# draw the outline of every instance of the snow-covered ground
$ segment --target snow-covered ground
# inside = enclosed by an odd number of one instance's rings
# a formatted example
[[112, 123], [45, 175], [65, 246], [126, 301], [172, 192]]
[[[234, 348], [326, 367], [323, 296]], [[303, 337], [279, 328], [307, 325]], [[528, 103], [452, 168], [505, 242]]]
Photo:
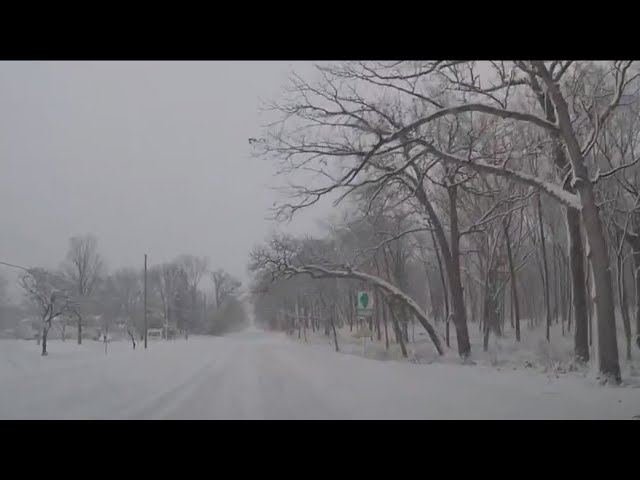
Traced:
[[[550, 332], [551, 342], [546, 341], [544, 324], [531, 329], [527, 326], [527, 322], [523, 322], [521, 332], [521, 341], [516, 343], [514, 331], [506, 324], [502, 337], [491, 334], [488, 351], [484, 353], [482, 333], [476, 324], [470, 323], [469, 330], [473, 361], [480, 365], [494, 367], [498, 370], [515, 369], [529, 369], [553, 377], [567, 374], [580, 377], [596, 378], [595, 362], [591, 362], [591, 370], [573, 363], [574, 347], [573, 332], [565, 332], [564, 336], [560, 325], [553, 324]], [[338, 341], [340, 352], [378, 360], [407, 361], [420, 364], [445, 363], [455, 364], [459, 362], [455, 337], [455, 332], [451, 326], [451, 348], [446, 348], [445, 356], [439, 357], [432, 343], [420, 325], [409, 327], [408, 359], [403, 359], [400, 347], [395, 341], [395, 337], [389, 324], [389, 349], [386, 348], [383, 329], [380, 342], [374, 330], [372, 339], [365, 340], [356, 337], [356, 326], [352, 332], [348, 326], [338, 330]], [[632, 360], [626, 360], [626, 347], [624, 333], [620, 326], [618, 333], [618, 346], [621, 369], [624, 383], [633, 386], [640, 386], [640, 352], [635, 344], [632, 345]], [[308, 329], [306, 344], [316, 347], [334, 349], [333, 335], [325, 336], [323, 332], [313, 332]], [[434, 326], [441, 336], [444, 347], [444, 329], [441, 323]], [[290, 339], [305, 343], [302, 331], [299, 340], [297, 330]], [[595, 353], [592, 345], [591, 356], [595, 359]]]
[[420, 365], [404, 362], [382, 362], [353, 355], [338, 354], [325, 347], [312, 348], [284, 335], [251, 330], [224, 337], [192, 337], [175, 341], [151, 343], [148, 350], [132, 349], [127, 342], [111, 342], [107, 356], [101, 343], [89, 341], [80, 346], [72, 342], [51, 341], [49, 345], [50, 356], [41, 358], [35, 341], [0, 340], [0, 418], [123, 419], [388, 419], [398, 418], [472, 419], [630, 419], [640, 414], [640, 389], [629, 387], [600, 387], [592, 379], [566, 375], [556, 378], [531, 369], [497, 369], [492, 366], [464, 366], [451, 363]]

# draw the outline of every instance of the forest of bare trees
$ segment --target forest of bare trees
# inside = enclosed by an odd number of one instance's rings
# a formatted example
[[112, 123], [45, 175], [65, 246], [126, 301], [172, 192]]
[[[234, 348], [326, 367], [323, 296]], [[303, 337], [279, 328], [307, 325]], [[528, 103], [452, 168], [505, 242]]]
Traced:
[[[573, 336], [575, 365], [593, 363], [603, 382], [621, 382], [620, 356], [629, 359], [640, 347], [640, 186], [638, 179], [640, 104], [638, 66], [632, 62], [556, 61], [477, 62], [471, 61], [348, 62], [317, 66], [314, 78], [293, 75], [283, 97], [267, 106], [267, 113], [276, 116], [260, 138], [250, 140], [258, 155], [276, 163], [286, 199], [275, 208], [276, 219], [287, 220], [317, 203], [329, 201], [342, 210], [325, 225], [323, 234], [311, 238], [277, 234], [252, 251], [250, 265], [258, 321], [272, 328], [303, 338], [308, 329], [324, 331], [340, 349], [335, 328], [359, 329], [365, 323], [377, 340], [398, 343], [406, 357], [410, 325], [422, 327], [439, 355], [454, 348], [463, 363], [475, 363], [470, 331], [482, 331], [481, 348], [486, 351], [491, 337], [502, 336], [507, 330], [517, 344], [534, 328], [544, 328], [546, 342], [554, 342], [553, 335]], [[377, 310], [366, 320], [355, 315], [355, 291], [365, 286], [375, 291]]]
[[[144, 337], [145, 328], [144, 301], [144, 266], [119, 268], [109, 273], [100, 252], [97, 238], [92, 235], [81, 235], [70, 238], [66, 258], [59, 269], [17, 267], [23, 269], [19, 284], [25, 295], [26, 313], [33, 316], [38, 343], [42, 345], [42, 355], [47, 355], [47, 340], [53, 328], [65, 342], [67, 328], [74, 327], [77, 334], [77, 343], [81, 344], [84, 338], [102, 339], [119, 333], [130, 340], [133, 350]], [[169, 262], [149, 265], [147, 273], [147, 328], [163, 329], [163, 336], [170, 339], [183, 334], [187, 339], [189, 333], [206, 334], [219, 334], [246, 324], [243, 304], [239, 298], [241, 283], [222, 269], [210, 272], [208, 258], [184, 254]], [[232, 312], [231, 321], [222, 317], [223, 312]], [[215, 298], [207, 300], [207, 291], [213, 291]]]

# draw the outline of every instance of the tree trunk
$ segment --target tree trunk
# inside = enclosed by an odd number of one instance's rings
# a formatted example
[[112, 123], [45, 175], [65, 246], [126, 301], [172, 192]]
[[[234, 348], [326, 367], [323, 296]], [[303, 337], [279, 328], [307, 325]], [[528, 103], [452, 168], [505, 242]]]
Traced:
[[434, 249], [436, 256], [441, 283], [443, 291], [444, 304], [445, 316], [445, 327], [446, 331], [445, 338], [447, 347], [451, 347], [450, 346], [449, 323], [450, 319], [448, 290], [446, 282], [443, 268], [438, 246], [434, 235], [432, 230], [431, 232]]
[[509, 313], [510, 317], [510, 327], [512, 331], [515, 330], [514, 320], [515, 316], [514, 309], [513, 286], [511, 284], [511, 279], [510, 282], [510, 295], [511, 295], [509, 299], [510, 301], [510, 309]]
[[412, 317], [411, 323], [412, 327], [412, 342], [415, 343], [415, 319]]
[[448, 188], [450, 211], [451, 235], [451, 250], [449, 246], [443, 228], [423, 187], [419, 186], [416, 190], [417, 197], [426, 210], [430, 219], [440, 246], [443, 261], [447, 272], [449, 291], [451, 295], [451, 303], [453, 320], [456, 331], [459, 356], [465, 361], [470, 357], [471, 353], [467, 324], [466, 313], [461, 282], [459, 258], [459, 236], [456, 200], [457, 192], [455, 188]]
[[42, 330], [42, 344], [41, 342], [42, 348], [41, 354], [42, 356], [46, 356], [48, 355], [47, 348], [47, 340], [49, 328], [45, 326]]
[[536, 61], [535, 65], [543, 78], [555, 107], [559, 127], [571, 161], [575, 188], [578, 194], [582, 208], [581, 213], [587, 240], [587, 257], [590, 263], [593, 279], [592, 299], [595, 305], [594, 311], [597, 325], [597, 355], [598, 369], [604, 380], [619, 383], [621, 379], [617, 343], [613, 288], [606, 240], [591, 181], [572, 125], [568, 106], [557, 84], [553, 80], [542, 62]]
[[[593, 327], [592, 323], [593, 309], [593, 303], [589, 303], [587, 306], [588, 333], [588, 342], [591, 354], [591, 349], [593, 341]], [[591, 269], [589, 261], [585, 254], [586, 269], [585, 290], [589, 293], [592, 289]]]
[[535, 322], [538, 317], [537, 312], [537, 303], [535, 298], [530, 298], [529, 296], [530, 300], [530, 312], [531, 312], [529, 320], [529, 328], [530, 330], [534, 328]]
[[430, 280], [428, 270], [425, 265], [425, 272], [427, 281], [427, 285], [429, 297], [430, 309], [431, 316], [433, 317], [434, 323], [437, 323], [439, 315], [439, 308], [436, 312], [436, 305], [440, 302], [437, 302], [432, 286], [432, 282]]
[[498, 330], [498, 316], [500, 307], [497, 300], [496, 289], [496, 272], [492, 265], [489, 265], [486, 279], [485, 280], [485, 290], [483, 320], [484, 325], [483, 346], [484, 351], [488, 352], [488, 347], [490, 332], [492, 329], [496, 334]]
[[557, 250], [555, 242], [552, 245], [553, 271], [553, 295], [554, 301], [553, 314], [553, 318], [556, 324], [560, 323], [559, 322], [558, 308], [558, 297], [560, 293], [559, 289], [558, 274], [558, 265], [557, 267], [558, 259]]
[[500, 321], [499, 326], [500, 326], [498, 334], [502, 336], [504, 329], [506, 313], [506, 296], [503, 291], [500, 295]]
[[565, 216], [567, 227], [569, 248], [569, 264], [571, 272], [572, 300], [572, 307], [574, 322], [574, 353], [576, 361], [581, 363], [585, 363], [589, 361], [589, 333], [588, 335], [589, 322], [587, 309], [588, 307], [586, 295], [586, 277], [584, 267], [584, 252], [580, 227], [580, 215], [578, 211], [571, 208], [566, 208]]
[[378, 342], [380, 342], [382, 337], [381, 334], [381, 328], [379, 315], [377, 312], [376, 317], [375, 329], [376, 331], [376, 338]]
[[474, 317], [476, 317], [477, 307], [476, 302], [477, 304], [475, 292], [474, 294], [475, 289], [473, 285], [469, 280], [469, 278], [467, 275], [466, 288], [468, 293], [468, 297], [470, 305], [469, 304], [470, 310], [470, 316], [471, 314], [470, 322], [473, 323], [475, 322]]
[[623, 257], [621, 252], [616, 254], [617, 278], [617, 282], [619, 301], [626, 343], [626, 359], [631, 361], [631, 330], [627, 299], [625, 290], [624, 271]]
[[337, 312], [337, 308], [334, 308], [334, 312], [333, 310], [334, 315], [329, 315], [331, 327], [332, 329], [335, 348], [336, 352], [339, 352], [339, 348], [337, 334], [336, 330], [334, 317]]
[[304, 342], [307, 342], [307, 320], [306, 316], [303, 320], [304, 325], [303, 326], [303, 330]]
[[593, 196], [592, 186], [589, 182], [588, 186], [583, 186], [585, 201], [583, 207], [583, 220], [588, 240], [588, 257], [590, 261], [593, 280], [593, 289], [592, 296], [595, 307], [594, 312], [596, 317], [597, 333], [597, 359], [600, 372], [606, 380], [611, 379], [617, 383], [621, 382], [621, 375], [618, 356], [614, 307], [610, 267], [607, 248], [600, 217]]
[[385, 304], [382, 304], [383, 320], [384, 325], [385, 343], [385, 348], [388, 352], [389, 346], [388, 325], [388, 314], [386, 306], [386, 302]]
[[559, 296], [559, 314], [561, 318], [562, 332], [562, 336], [564, 336], [566, 331], [565, 325], [567, 321], [567, 309], [570, 302], [570, 296], [568, 292], [569, 279], [568, 278], [568, 270], [566, 267], [566, 259], [563, 258], [563, 254], [561, 246], [557, 243], [556, 250], [558, 260], [560, 283], [558, 287], [561, 293]]
[[[589, 362], [590, 329], [591, 325], [590, 319], [591, 311], [590, 306], [587, 302], [587, 289], [588, 275], [585, 275], [585, 256], [580, 227], [580, 211], [566, 206], [565, 217], [568, 233], [568, 240], [569, 266], [571, 273], [571, 292], [572, 302], [570, 306], [571, 313], [569, 321], [570, 326], [571, 317], [575, 318], [574, 343], [575, 360], [579, 362]], [[589, 181], [579, 147], [576, 142], [568, 112], [568, 107], [557, 86], [550, 83], [548, 76], [545, 82], [551, 95], [545, 95], [540, 88], [538, 97], [541, 107], [545, 111], [547, 120], [555, 123], [559, 121], [561, 125], [561, 132], [552, 132], [550, 137], [556, 141], [553, 150], [554, 163], [561, 172], [568, 172], [573, 168], [573, 177]], [[571, 177], [566, 174], [566, 180], [563, 186], [564, 190], [575, 195], [575, 189], [571, 182]], [[568, 159], [562, 144], [562, 137], [569, 153]], [[557, 119], [556, 110], [560, 113]]]
[[637, 245], [638, 248], [634, 248], [633, 255], [634, 276], [635, 288], [635, 307], [634, 309], [636, 325], [636, 343], [638, 348], [640, 349], [640, 245]]
[[82, 344], [82, 316], [78, 314], [77, 317], [78, 328], [77, 337], [77, 341], [78, 345]]
[[447, 188], [449, 198], [450, 214], [450, 228], [451, 250], [450, 257], [451, 265], [449, 277], [449, 284], [451, 291], [453, 320], [456, 331], [456, 336], [459, 354], [464, 361], [469, 358], [471, 354], [471, 348], [469, 339], [465, 305], [460, 270], [460, 240], [457, 207], [457, 186], [451, 186]]
[[573, 294], [572, 292], [573, 276], [569, 268], [567, 278], [567, 296], [566, 296], [568, 304], [567, 319], [567, 332], [571, 333], [572, 319], [574, 314], [573, 311]]
[[505, 237], [507, 255], [511, 279], [510, 283], [511, 283], [512, 302], [515, 318], [515, 329], [516, 341], [520, 343], [520, 316], [517, 286], [517, 280], [511, 247], [508, 231], [508, 224], [503, 220], [503, 229]]
[[[377, 309], [377, 315], [382, 314], [384, 326], [385, 342], [385, 350], [389, 350], [389, 343], [387, 321], [387, 317], [386, 302], [384, 298], [384, 293], [378, 290], [380, 289], [375, 289], [375, 297], [376, 305], [381, 305]], [[378, 261], [377, 252], [374, 256], [374, 263], [376, 270], [377, 275], [380, 276], [380, 267]], [[379, 300], [382, 299], [382, 301]]]
[[390, 306], [391, 316], [392, 316], [393, 326], [397, 341], [400, 345], [401, 351], [404, 358], [408, 357], [406, 346], [404, 339], [404, 336], [397, 318], [395, 310], [392, 305]]
[[552, 318], [551, 319], [550, 303], [549, 276], [547, 263], [546, 246], [546, 242], [544, 236], [543, 218], [542, 213], [541, 197], [539, 193], [537, 196], [538, 217], [542, 256], [544, 296], [546, 320], [546, 337], [547, 341], [550, 341], [550, 330]]
[[406, 343], [410, 342], [409, 341], [409, 336], [408, 323], [409, 325], [408, 319], [406, 315], [406, 309], [403, 308], [403, 322], [404, 338]]
[[[638, 348], [640, 348], [640, 237], [637, 233], [633, 234], [626, 232], [625, 238], [632, 250], [632, 256], [633, 264], [632, 262], [635, 295], [634, 310], [634, 316], [636, 324], [636, 343]], [[638, 221], [634, 218], [635, 229], [638, 230]]]
[[62, 341], [64, 342], [66, 339], [66, 329], [67, 321], [66, 317], [62, 319]]

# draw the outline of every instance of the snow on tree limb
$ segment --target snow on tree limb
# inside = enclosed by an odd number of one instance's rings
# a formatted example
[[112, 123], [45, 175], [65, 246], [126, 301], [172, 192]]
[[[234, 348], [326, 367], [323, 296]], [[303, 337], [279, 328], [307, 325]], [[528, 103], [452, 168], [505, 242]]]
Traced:
[[556, 124], [532, 114], [504, 109], [482, 104], [467, 103], [467, 104], [445, 108], [437, 111], [425, 117], [419, 119], [402, 128], [384, 140], [383, 144], [391, 142], [404, 137], [421, 126], [445, 116], [468, 112], [475, 112], [484, 113], [503, 118], [507, 118], [529, 122], [550, 131], [558, 131], [558, 127]]
[[478, 161], [472, 161], [443, 152], [434, 147], [432, 144], [423, 140], [417, 139], [416, 142], [426, 148], [428, 152], [437, 157], [443, 162], [462, 166], [466, 166], [480, 172], [504, 177], [532, 187], [543, 192], [555, 200], [568, 207], [581, 210], [581, 203], [578, 196], [564, 190], [560, 187], [550, 182], [545, 181], [536, 176], [486, 163]]
[[299, 267], [295, 267], [290, 265], [285, 266], [285, 271], [290, 274], [307, 274], [314, 278], [348, 278], [355, 279], [370, 283], [381, 289], [394, 298], [406, 305], [412, 312], [425, 329], [437, 350], [440, 355], [445, 354], [440, 339], [435, 330], [428, 320], [427, 315], [414, 300], [399, 289], [388, 282], [380, 278], [348, 267], [344, 269], [330, 269], [319, 265], [307, 264]]

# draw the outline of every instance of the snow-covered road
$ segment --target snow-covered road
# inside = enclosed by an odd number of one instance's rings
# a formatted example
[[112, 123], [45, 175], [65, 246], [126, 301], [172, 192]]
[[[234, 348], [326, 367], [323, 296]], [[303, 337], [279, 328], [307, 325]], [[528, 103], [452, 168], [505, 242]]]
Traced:
[[525, 370], [503, 371], [477, 366], [445, 365], [417, 365], [395, 362], [383, 362], [335, 353], [326, 348], [301, 345], [278, 334], [249, 331], [222, 338], [193, 337], [186, 341], [152, 343], [146, 352], [140, 348], [133, 352], [125, 342], [112, 345], [106, 357], [99, 344], [78, 346], [70, 342], [51, 343], [49, 357], [39, 358], [34, 342], [0, 341], [0, 418], [7, 419], [306, 419], [513, 419], [517, 418], [534, 419], [628, 419], [640, 414], [640, 389], [599, 387], [589, 380], [567, 376], [552, 380], [543, 375]]

